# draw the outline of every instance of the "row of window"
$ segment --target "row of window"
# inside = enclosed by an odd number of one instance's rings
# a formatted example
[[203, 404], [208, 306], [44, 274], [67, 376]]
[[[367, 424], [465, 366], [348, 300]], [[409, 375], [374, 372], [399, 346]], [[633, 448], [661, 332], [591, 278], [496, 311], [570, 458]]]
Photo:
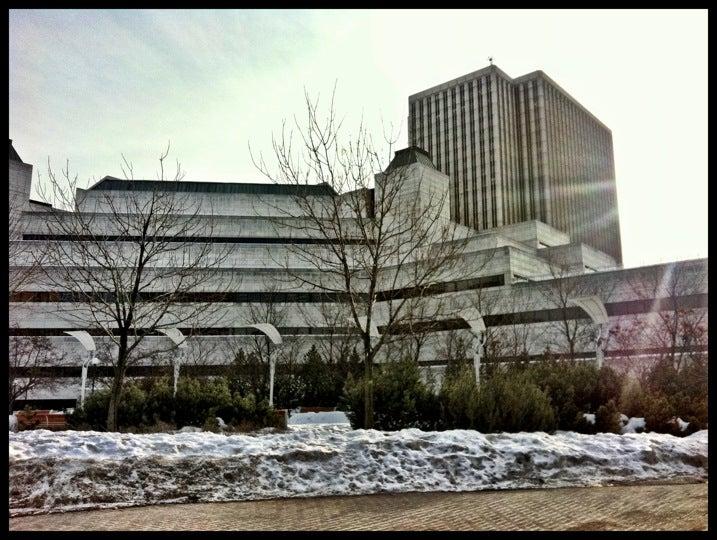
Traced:
[[[307, 303], [342, 302], [350, 300], [346, 292], [288, 292], [266, 291], [264, 292], [189, 292], [175, 295], [172, 301], [177, 303], [196, 302], [215, 302], [238, 303], [250, 302]], [[503, 274], [434, 284], [426, 287], [412, 287], [382, 291], [376, 294], [377, 301], [393, 300], [500, 286], [504, 284]], [[91, 299], [114, 302], [116, 296], [113, 292], [92, 293], [45, 291], [23, 291], [10, 294], [10, 302], [76, 302], [81, 303]], [[140, 302], [151, 302], [159, 297], [166, 300], [166, 292], [142, 292], [139, 296]]]

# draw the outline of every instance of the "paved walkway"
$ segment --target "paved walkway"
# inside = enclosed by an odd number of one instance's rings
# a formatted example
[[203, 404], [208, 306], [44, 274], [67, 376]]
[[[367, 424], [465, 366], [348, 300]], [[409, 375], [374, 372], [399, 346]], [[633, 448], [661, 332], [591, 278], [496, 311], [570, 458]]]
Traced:
[[163, 505], [112, 510], [87, 511], [24, 517], [10, 519], [10, 530], [615, 530], [705, 530], [707, 526], [707, 483], [697, 484], [655, 485], [452, 493], [415, 493], [218, 503]]

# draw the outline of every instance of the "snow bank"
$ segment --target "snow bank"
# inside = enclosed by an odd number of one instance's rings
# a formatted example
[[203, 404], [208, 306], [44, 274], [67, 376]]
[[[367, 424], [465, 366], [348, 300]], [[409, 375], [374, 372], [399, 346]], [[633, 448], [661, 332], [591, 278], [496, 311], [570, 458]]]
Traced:
[[584, 435], [571, 432], [546, 433], [484, 434], [473, 431], [424, 432], [413, 428], [392, 433], [373, 430], [353, 430], [339, 426], [316, 427], [269, 434], [231, 435], [208, 433], [136, 434], [34, 430], [9, 434], [10, 515], [175, 502], [231, 501], [304, 496], [369, 494], [378, 492], [453, 491], [596, 485], [613, 482], [675, 478], [707, 479], [707, 430], [682, 438], [653, 433], [620, 435], [612, 434]]
[[591, 413], [583, 413], [583, 417], [587, 423], [594, 425], [596, 421], [596, 417], [595, 414]]
[[333, 424], [350, 425], [349, 420], [344, 412], [340, 411], [327, 411], [323, 412], [317, 412], [295, 413], [290, 416], [288, 422], [288, 426], [297, 425]]
[[630, 433], [637, 433], [639, 430], [644, 431], [646, 426], [645, 419], [642, 417], [631, 417], [623, 427], [622, 432], [623, 434]]
[[199, 433], [203, 431], [203, 429], [199, 427], [191, 426], [186, 426], [176, 431], [179, 433]]

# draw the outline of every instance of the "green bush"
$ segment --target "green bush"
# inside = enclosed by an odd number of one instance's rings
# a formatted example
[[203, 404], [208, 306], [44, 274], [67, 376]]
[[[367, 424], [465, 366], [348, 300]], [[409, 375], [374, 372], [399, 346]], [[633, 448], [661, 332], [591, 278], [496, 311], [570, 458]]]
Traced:
[[173, 396], [173, 379], [167, 377], [152, 379], [152, 383], [147, 391], [146, 408], [146, 414], [147, 420], [153, 423], [161, 422], [166, 423], [174, 423], [174, 414], [175, 402]]
[[527, 373], [513, 369], [504, 370], [492, 369], [490, 376], [481, 379], [480, 387], [476, 387], [474, 369], [468, 365], [459, 370], [447, 375], [444, 379], [439, 396], [442, 418], [441, 429], [476, 429], [485, 433], [501, 431], [509, 432], [528, 431], [554, 431], [556, 423], [554, 411], [546, 394], [528, 377]]
[[673, 405], [667, 396], [658, 393], [653, 391], [648, 396], [645, 402], [642, 416], [644, 416], [646, 425], [646, 431], [652, 431], [666, 433], [676, 431], [670, 428], [669, 421], [675, 416], [674, 412]]
[[541, 431], [552, 432], [556, 426], [555, 414], [548, 397], [540, 388], [524, 375], [509, 371], [505, 373], [496, 373], [486, 381], [482, 381], [478, 391], [474, 414], [475, 428], [484, 433], [498, 432]]
[[628, 379], [623, 386], [619, 400], [619, 408], [622, 413], [629, 417], [640, 417], [644, 416], [645, 405], [648, 398], [639, 381], [635, 379]]
[[108, 388], [105, 390], [98, 390], [92, 393], [85, 399], [84, 408], [79, 408], [79, 402], [73, 413], [67, 416], [67, 422], [69, 427], [73, 429], [84, 430], [105, 431], [109, 404], [110, 392]]
[[439, 394], [439, 401], [441, 410], [442, 424], [443, 429], [475, 429], [475, 408], [478, 398], [478, 389], [475, 382], [475, 376], [473, 367], [465, 365], [460, 368], [450, 371], [446, 370]]
[[123, 427], [138, 426], [145, 423], [144, 415], [146, 398], [146, 393], [136, 382], [129, 382], [124, 388], [121, 396], [120, 405], [118, 408], [118, 424]]
[[[373, 378], [374, 398], [374, 428], [382, 430], [397, 430], [407, 428], [417, 428], [427, 430], [435, 429], [438, 413], [438, 404], [436, 396], [422, 381], [418, 365], [410, 359], [406, 359], [374, 366]], [[339, 408], [349, 411], [353, 427], [363, 427], [364, 411], [364, 377], [355, 377], [349, 374]]]
[[588, 421], [585, 415], [591, 413], [577, 413], [574, 422], [573, 427], [573, 431], [580, 433], [587, 434], [594, 434], [598, 432], [596, 422], [592, 422]]
[[[123, 391], [118, 414], [120, 431], [149, 432], [178, 428], [191, 425], [201, 427], [210, 419], [220, 417], [228, 424], [246, 430], [268, 427], [278, 427], [276, 416], [266, 400], [257, 401], [253, 394], [242, 396], [238, 393], [232, 396], [225, 378], [204, 379], [184, 377], [179, 380], [176, 398], [173, 397], [172, 381], [166, 378], [156, 379], [148, 378], [138, 383], [128, 382]], [[101, 390], [93, 393], [86, 399], [84, 410], [78, 408], [67, 420], [71, 428], [105, 430], [110, 390]]]
[[[104, 431], [106, 427], [107, 416], [109, 407], [110, 389], [102, 389], [91, 393], [85, 400], [84, 409], [77, 407], [72, 415], [68, 415], [68, 425], [73, 428], [100, 431]], [[132, 426], [138, 426], [143, 424], [146, 398], [146, 394], [139, 384], [129, 380], [123, 388], [118, 409], [118, 429], [125, 429]]]
[[[642, 383], [632, 382], [624, 387], [621, 399], [621, 407], [627, 416], [644, 416], [647, 430], [683, 436], [707, 427], [708, 423], [707, 397], [708, 393], [707, 380], [707, 361], [701, 358], [687, 358], [680, 369], [676, 368], [671, 357], [665, 357], [656, 362], [643, 379]], [[683, 432], [672, 419], [679, 418], [689, 423], [687, 430]]]
[[[305, 383], [299, 372], [287, 372], [277, 368], [277, 372], [275, 375], [273, 400], [277, 408], [292, 408], [304, 402], [305, 388]], [[268, 400], [268, 393], [259, 395]]]
[[203, 425], [203, 430], [215, 433], [221, 433], [222, 431], [217, 417], [210, 415], [206, 419]]
[[556, 417], [558, 430], [583, 430], [588, 429], [581, 414], [597, 410], [600, 406], [605, 405], [611, 400], [617, 402], [621, 397], [622, 379], [614, 370], [604, 365], [600, 370], [591, 362], [547, 360], [526, 366], [512, 369], [524, 370], [528, 378], [548, 395]]
[[613, 399], [611, 399], [605, 404], [598, 407], [595, 418], [595, 428], [597, 433], [621, 433], [620, 413]]
[[593, 396], [593, 406], [598, 408], [602, 405], [606, 405], [612, 401], [614, 406], [618, 403], [620, 398], [622, 389], [624, 382], [624, 378], [613, 369], [607, 366], [604, 366], [598, 370], [596, 386]]
[[247, 395], [252, 394], [262, 399], [268, 399], [269, 371], [269, 367], [267, 363], [262, 361], [253, 351], [247, 355], [240, 349], [233, 360], [227, 367], [225, 371], [226, 377], [231, 394], [239, 393], [241, 395]]
[[303, 382], [303, 396], [300, 402], [307, 406], [336, 406], [340, 397], [341, 387], [337, 388], [336, 380], [338, 379], [337, 369], [324, 361], [314, 345], [306, 354], [301, 368], [301, 378]]
[[237, 394], [233, 397], [231, 412], [226, 412], [221, 410], [217, 410], [217, 416], [220, 416], [225, 422], [229, 423], [243, 431], [267, 427], [280, 427], [277, 421], [274, 409], [268, 405], [268, 400], [264, 399], [257, 401], [254, 395], [242, 396]]
[[178, 428], [186, 426], [202, 426], [206, 418], [214, 413], [218, 409], [231, 406], [232, 398], [226, 378], [203, 379], [184, 377], [178, 381], [177, 393], [175, 403], [175, 423]]

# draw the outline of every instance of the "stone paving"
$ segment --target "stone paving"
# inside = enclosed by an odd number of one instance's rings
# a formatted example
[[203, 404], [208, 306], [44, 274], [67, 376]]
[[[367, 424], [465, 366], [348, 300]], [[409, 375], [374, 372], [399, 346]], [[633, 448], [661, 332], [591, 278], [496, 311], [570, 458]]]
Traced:
[[10, 518], [10, 530], [707, 530], [707, 482], [698, 484], [640, 485], [605, 487], [470, 492], [466, 493], [411, 493], [342, 497], [330, 497], [239, 502], [163, 505]]

